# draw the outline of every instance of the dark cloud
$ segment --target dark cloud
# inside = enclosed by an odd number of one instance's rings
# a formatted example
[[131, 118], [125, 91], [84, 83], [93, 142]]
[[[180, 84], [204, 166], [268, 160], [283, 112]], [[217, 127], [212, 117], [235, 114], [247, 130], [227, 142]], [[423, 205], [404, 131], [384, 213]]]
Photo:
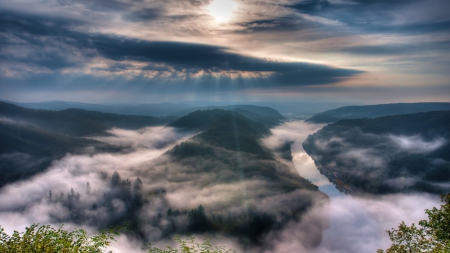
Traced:
[[[171, 72], [171, 76], [180, 78], [180, 72], [184, 75], [192, 75], [191, 79], [196, 79], [195, 75], [204, 70], [203, 77], [199, 79], [202, 87], [207, 89], [209, 80], [217, 78], [210, 75], [217, 73], [223, 74], [219, 83], [226, 85], [231, 82], [235, 85], [224, 87], [226, 89], [238, 89], [247, 88], [239, 81], [227, 76], [231, 73], [240, 75], [244, 72], [254, 74], [252, 77], [240, 79], [252, 79], [260, 86], [295, 86], [325, 84], [337, 82], [344, 78], [352, 76], [363, 72], [358, 70], [337, 68], [324, 65], [301, 62], [283, 62], [261, 58], [252, 57], [230, 52], [228, 48], [204, 44], [164, 41], [151, 41], [113, 35], [86, 33], [74, 28], [78, 25], [83, 26], [83, 22], [62, 18], [50, 18], [39, 16], [23, 16], [6, 13], [2, 18], [4, 29], [1, 36], [6, 38], [6, 48], [15, 46], [34, 47], [28, 55], [16, 56], [11, 50], [4, 49], [0, 52], [6, 61], [27, 65], [32, 64], [40, 67], [44, 67], [52, 71], [69, 67], [79, 67], [93, 57], [97, 56], [117, 62], [108, 68], [96, 69], [113, 73], [121, 69], [126, 71], [128, 67], [136, 67], [120, 62], [129, 61], [148, 63], [145, 67], [138, 67], [139, 71], [151, 70]], [[18, 43], [14, 38], [20, 38], [22, 42]], [[80, 57], [75, 57], [78, 53]]]
[[156, 20], [162, 17], [162, 10], [158, 8], [144, 8], [146, 9], [142, 9], [135, 11], [133, 11], [129, 13], [125, 13], [123, 16], [124, 19], [134, 22], [139, 22], [143, 21]]
[[332, 68], [328, 66], [316, 64], [297, 62], [280, 62], [246, 56], [228, 52], [226, 48], [208, 45], [173, 42], [149, 41], [108, 37], [98, 37], [92, 41], [99, 53], [105, 57], [118, 61], [125, 60], [131, 60], [167, 64], [179, 70], [187, 69], [200, 70], [205, 70], [209, 72], [232, 71], [265, 72], [274, 72], [274, 81], [278, 81], [277, 85], [305, 85], [329, 83], [338, 81], [342, 77], [348, 77], [362, 72], [357, 70]]
[[[285, 7], [293, 9], [297, 12], [325, 18], [332, 20], [339, 20], [355, 30], [353, 31], [360, 34], [379, 33], [390, 33], [409, 34], [426, 33], [450, 30], [450, 24], [449, 20], [440, 18], [439, 8], [445, 8], [448, 2], [439, 0], [435, 1], [430, 1], [428, 5], [423, 1], [393, 0], [394, 1], [363, 0], [345, 1], [334, 3], [332, 1], [310, 0], [312, 1], [304, 1], [291, 5], [285, 5]], [[398, 21], [403, 19], [407, 21]], [[436, 13], [435, 17], [431, 16]]]
[[425, 52], [448, 51], [450, 48], [450, 41], [443, 41], [439, 42], [427, 43], [405, 44], [398, 44], [361, 46], [347, 47], [340, 49], [342, 52], [346, 52], [354, 54], [368, 55], [375, 56], [394, 55], [413, 54], [421, 52], [423, 53]]

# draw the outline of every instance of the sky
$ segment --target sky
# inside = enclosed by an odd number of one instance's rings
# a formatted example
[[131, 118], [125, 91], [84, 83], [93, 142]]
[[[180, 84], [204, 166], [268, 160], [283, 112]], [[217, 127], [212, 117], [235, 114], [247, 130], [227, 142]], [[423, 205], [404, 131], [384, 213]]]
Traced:
[[269, 101], [383, 103], [404, 102], [450, 101], [450, 17], [448, 13], [450, 1], [445, 0], [166, 0], [16, 0], [0, 2], [0, 99], [22, 102], [57, 100], [103, 103], [145, 103], [191, 101], [197, 100], [222, 102]]

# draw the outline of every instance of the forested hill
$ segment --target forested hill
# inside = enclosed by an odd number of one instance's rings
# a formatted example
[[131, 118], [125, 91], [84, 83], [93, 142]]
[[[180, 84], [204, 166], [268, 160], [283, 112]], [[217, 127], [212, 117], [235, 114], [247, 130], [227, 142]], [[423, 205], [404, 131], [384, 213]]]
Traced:
[[[220, 117], [211, 124], [206, 130], [169, 150], [158, 162], [148, 170], [149, 175], [160, 175], [164, 177], [158, 180], [171, 186], [165, 189], [169, 195], [179, 187], [192, 186], [189, 190], [191, 194], [201, 206], [185, 215], [180, 207], [168, 206], [168, 219], [174, 227], [178, 229], [177, 219], [188, 217], [190, 224], [187, 232], [191, 233], [200, 232], [215, 232], [231, 236], [237, 236], [244, 244], [264, 243], [263, 237], [271, 232], [275, 232], [294, 220], [300, 220], [303, 214], [317, 201], [327, 201], [326, 195], [318, 191], [318, 187], [290, 170], [288, 166], [274, 159], [272, 153], [261, 144], [260, 139], [272, 133], [268, 128], [237, 113], [228, 111], [224, 115], [222, 110], [209, 110], [208, 114], [218, 113]], [[323, 220], [324, 224], [317, 224], [319, 230], [309, 233], [310, 238], [305, 243], [312, 247], [317, 246], [320, 241], [322, 230], [327, 222]]]
[[25, 108], [0, 101], [0, 187], [8, 183], [28, 178], [47, 169], [53, 160], [59, 159], [68, 153], [85, 153], [87, 147], [91, 147], [91, 152], [98, 151], [113, 152], [118, 150], [104, 143], [77, 137], [106, 134], [106, 130], [115, 127], [134, 129], [150, 126], [166, 124], [171, 118], [157, 118], [153, 117], [120, 115], [73, 109], [58, 111], [38, 110]]
[[353, 193], [367, 192], [381, 194], [387, 193], [417, 191], [422, 192], [441, 193], [450, 192], [450, 111], [437, 111], [412, 114], [389, 116], [372, 119], [359, 119], [343, 120], [326, 126], [316, 133], [308, 137], [303, 146], [305, 150], [314, 160], [321, 173], [328, 177], [339, 189]]
[[13, 122], [0, 119], [0, 169], [1, 173], [0, 182], [0, 188], [8, 183], [28, 178], [47, 169], [53, 160], [59, 159], [68, 153], [82, 153], [86, 147], [95, 147], [96, 150], [111, 151], [115, 151], [115, 149], [103, 143], [91, 140], [53, 133], [33, 126], [18, 124]]
[[[277, 125], [281, 123], [284, 118], [279, 112], [273, 109], [267, 107], [253, 106], [230, 106], [226, 107], [219, 107], [225, 109], [219, 109], [199, 110], [192, 112], [187, 115], [180, 118], [169, 124], [169, 126], [181, 128], [185, 130], [202, 131], [209, 127], [212, 123], [224, 115], [230, 112], [238, 113], [253, 121], [261, 124], [269, 128]], [[250, 110], [243, 109], [245, 108], [250, 109]]]
[[195, 138], [212, 145], [230, 150], [254, 154], [261, 158], [270, 159], [272, 158], [271, 154], [260, 144], [259, 139], [266, 135], [270, 135], [270, 130], [263, 125], [246, 118], [238, 113], [229, 112], [213, 123], [211, 125], [208, 129], [195, 137]]
[[391, 116], [387, 116], [371, 119], [356, 119], [342, 120], [332, 124], [336, 126], [353, 127], [357, 127], [366, 133], [381, 134], [391, 134], [407, 136], [420, 134], [425, 139], [430, 140], [437, 137], [450, 138], [450, 111], [434, 111], [430, 112], [426, 112], [411, 114], [407, 114]]
[[169, 126], [179, 128], [184, 130], [197, 131], [203, 131], [207, 129], [211, 124], [229, 112], [224, 110], [218, 109], [212, 110], [200, 110], [193, 112], [174, 121], [169, 124]]
[[318, 123], [329, 123], [338, 121], [344, 119], [371, 118], [394, 115], [415, 113], [433, 111], [450, 110], [450, 103], [400, 103], [396, 104], [383, 104], [377, 105], [355, 106], [347, 106], [331, 110], [326, 111], [315, 115], [308, 119], [307, 122]]
[[[262, 124], [253, 121], [235, 112], [219, 110], [210, 110], [208, 111], [199, 111], [193, 113], [189, 119], [198, 119], [200, 125], [203, 127], [203, 117], [193, 117], [192, 115], [201, 115], [208, 116], [207, 119], [212, 120], [216, 119], [207, 127], [205, 131], [192, 138], [192, 141], [199, 142], [203, 145], [210, 145], [227, 149], [232, 151], [245, 152], [256, 155], [260, 158], [268, 159], [272, 159], [272, 155], [261, 145], [260, 140], [262, 137], [270, 134], [270, 130]], [[174, 154], [184, 156], [184, 152], [193, 152], [180, 146], [174, 149]], [[192, 127], [191, 121], [188, 122]]]
[[122, 115], [89, 111], [78, 109], [68, 109], [60, 111], [38, 110], [25, 108], [4, 102], [0, 102], [0, 118], [7, 118], [23, 124], [27, 124], [60, 134], [75, 136], [97, 135], [102, 134], [108, 129], [115, 127], [129, 129], [137, 129], [148, 126], [163, 125], [168, 123], [175, 119], [174, 117], [161, 117], [161, 118], [146, 116]]

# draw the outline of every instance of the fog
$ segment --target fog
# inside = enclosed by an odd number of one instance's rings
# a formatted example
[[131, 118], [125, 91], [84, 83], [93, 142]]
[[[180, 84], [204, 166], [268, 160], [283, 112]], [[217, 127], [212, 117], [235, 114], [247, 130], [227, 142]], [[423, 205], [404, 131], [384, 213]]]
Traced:
[[359, 191], [364, 191], [364, 185], [368, 185], [372, 182], [379, 182], [371, 186], [373, 190], [385, 193], [393, 193], [407, 189], [434, 192], [446, 192], [450, 189], [442, 176], [450, 162], [440, 159], [448, 146], [450, 141], [438, 135], [426, 139], [419, 135], [404, 136], [386, 133], [382, 134], [376, 134], [362, 131], [355, 127], [345, 127], [337, 125], [329, 125], [307, 139], [303, 144], [320, 169], [336, 180], [353, 180], [353, 185], [348, 185], [347, 189], [352, 192]]
[[[61, 194], [67, 195], [71, 190], [81, 195], [80, 200], [80, 206], [88, 206], [102, 198], [105, 193], [111, 190], [109, 185], [100, 177], [100, 173], [110, 173], [117, 171], [124, 178], [136, 179], [136, 173], [151, 160], [161, 155], [178, 142], [190, 137], [184, 134], [180, 134], [171, 128], [154, 127], [134, 131], [113, 129], [109, 132], [115, 136], [94, 138], [105, 142], [134, 148], [122, 153], [100, 153], [81, 155], [68, 154], [61, 159], [53, 162], [46, 172], [37, 175], [26, 181], [21, 181], [7, 185], [0, 190], [0, 220], [7, 233], [33, 223], [39, 223], [43, 224], [54, 223], [58, 220], [70, 221], [69, 210], [58, 202], [49, 201], [51, 191], [54, 199]], [[102, 209], [88, 215], [93, 219], [106, 219]], [[112, 202], [116, 205], [117, 212], [120, 212], [121, 201], [117, 200]], [[87, 181], [92, 188], [87, 195]]]
[[431, 152], [439, 148], [444, 145], [447, 141], [444, 138], [440, 137], [430, 141], [423, 140], [421, 136], [420, 135], [408, 136], [400, 136], [390, 135], [389, 137], [391, 138], [393, 142], [397, 144], [401, 149], [411, 153], [426, 153]]
[[[389, 247], [390, 243], [386, 230], [398, 227], [402, 220], [409, 224], [414, 223], [427, 218], [424, 210], [441, 204], [439, 196], [427, 194], [393, 194], [382, 196], [367, 195], [357, 196], [350, 196], [339, 192], [330, 181], [317, 170], [313, 161], [303, 149], [302, 144], [309, 134], [313, 134], [324, 126], [320, 124], [311, 124], [300, 121], [292, 121], [272, 129], [273, 136], [264, 140], [267, 145], [273, 148], [280, 145], [285, 141], [292, 142], [292, 155], [295, 166], [302, 176], [309, 179], [332, 198], [329, 205], [311, 210], [310, 213], [318, 214], [330, 217], [330, 226], [324, 233], [322, 242], [319, 247], [309, 252], [320, 253], [349, 253], [374, 252], [381, 248], [385, 249]], [[366, 163], [380, 163], [379, 158], [375, 156], [367, 156], [368, 151], [359, 151], [355, 149], [351, 155]], [[280, 244], [278, 252], [293, 252], [299, 246], [287, 237], [286, 242]], [[338, 140], [334, 137], [333, 141]]]
[[[186, 226], [187, 221], [180, 217], [169, 217], [165, 215], [168, 207], [187, 210], [202, 204], [209, 213], [238, 215], [244, 211], [253, 210], [257, 212], [278, 213], [277, 220], [283, 227], [264, 236], [264, 247], [244, 248], [235, 238], [217, 235], [210, 238], [212, 244], [223, 244], [240, 252], [273, 252], [277, 253], [298, 252], [314, 253], [361, 252], [376, 252], [376, 248], [388, 248], [389, 242], [385, 230], [395, 227], [402, 221], [410, 223], [426, 218], [423, 210], [440, 204], [438, 197], [425, 194], [406, 195], [400, 194], [377, 197], [368, 195], [353, 197], [339, 193], [329, 181], [317, 171], [312, 160], [303, 150], [302, 143], [308, 136], [323, 127], [293, 120], [271, 130], [274, 134], [263, 141], [269, 148], [275, 150], [287, 142], [291, 144], [293, 161], [276, 157], [290, 168], [277, 165], [279, 171], [294, 169], [302, 176], [310, 180], [331, 197], [331, 202], [319, 200], [298, 220], [289, 219], [289, 209], [302, 205], [301, 199], [308, 200], [312, 193], [301, 190], [284, 193], [274, 190], [270, 183], [259, 179], [227, 181], [231, 175], [226, 170], [222, 170], [223, 164], [219, 161], [212, 163], [202, 159], [175, 160], [165, 153], [178, 143], [185, 141], [191, 136], [166, 127], [153, 127], [134, 131], [119, 129], [110, 129], [110, 136], [92, 138], [123, 148], [125, 152], [78, 155], [68, 154], [63, 158], [53, 162], [48, 170], [27, 180], [10, 184], [0, 189], [0, 218], [2, 227], [9, 233], [18, 230], [22, 231], [32, 223], [51, 224], [56, 227], [64, 223], [66, 228], [83, 227], [91, 233], [120, 219], [130, 210], [126, 201], [119, 197], [109, 182], [112, 172], [117, 171], [122, 179], [128, 178], [132, 183], [140, 176], [146, 192], [156, 192], [136, 215], [143, 221], [145, 240], [149, 240], [156, 246], [174, 245], [170, 232], [172, 226]], [[115, 252], [142, 252], [142, 240], [130, 235], [121, 235], [111, 248]], [[216, 169], [209, 172], [194, 170], [198, 167], [214, 165]], [[241, 159], [245, 162], [264, 167], [264, 162], [250, 159]], [[75, 208], [66, 203], [74, 197]], [[224, 152], [219, 156], [229, 157], [229, 153]], [[323, 238], [316, 237], [323, 232]], [[167, 193], [161, 194], [162, 188]], [[316, 249], [313, 244], [320, 244]], [[88, 191], [87, 182], [91, 185]], [[98, 208], [91, 207], [98, 204]]]

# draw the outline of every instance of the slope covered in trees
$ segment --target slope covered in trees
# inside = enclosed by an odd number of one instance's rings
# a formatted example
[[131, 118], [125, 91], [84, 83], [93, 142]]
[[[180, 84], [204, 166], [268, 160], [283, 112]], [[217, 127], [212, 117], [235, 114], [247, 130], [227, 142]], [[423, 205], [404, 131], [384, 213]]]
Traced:
[[194, 138], [208, 144], [234, 151], [251, 153], [256, 155], [260, 158], [270, 159], [272, 157], [264, 147], [260, 144], [259, 139], [264, 136], [270, 134], [270, 130], [263, 125], [248, 119], [237, 113], [228, 112], [216, 121], [205, 131], [201, 133]]
[[[301, 218], [304, 213], [317, 201], [326, 200], [326, 195], [318, 191], [318, 187], [290, 170], [287, 166], [273, 159], [273, 154], [260, 143], [260, 138], [270, 134], [270, 130], [263, 125], [255, 122], [235, 112], [227, 112], [208, 127], [205, 131], [174, 147], [150, 169], [155, 172], [160, 171], [161, 176], [171, 185], [193, 185], [188, 189], [197, 199], [214, 188], [219, 187], [220, 191], [214, 191], [212, 200], [206, 200], [186, 213], [171, 205], [167, 215], [168, 219], [172, 221], [175, 230], [180, 232], [181, 227], [174, 221], [188, 216], [189, 224], [185, 231], [192, 232], [214, 232], [238, 237], [244, 243], [262, 243], [261, 238], [271, 231], [277, 231], [290, 222]], [[317, 245], [321, 238], [321, 233], [311, 233], [310, 245]], [[212, 110], [207, 113], [218, 112], [221, 116], [224, 111]], [[325, 227], [324, 223], [317, 226]]]
[[146, 116], [122, 115], [89, 111], [78, 109], [68, 109], [60, 111], [38, 110], [25, 108], [4, 102], [0, 102], [0, 118], [5, 118], [16, 121], [23, 124], [33, 125], [46, 130], [61, 134], [80, 137], [83, 136], [104, 134], [106, 130], [115, 127], [129, 129], [136, 129], [149, 126], [162, 125], [166, 124], [175, 119], [172, 117], [159, 118]]
[[345, 119], [370, 118], [374, 118], [378, 117], [394, 115], [405, 114], [409, 114], [423, 112], [433, 111], [450, 110], [450, 103], [401, 103], [397, 104], [383, 104], [377, 105], [355, 106], [346, 106], [316, 114], [307, 120], [307, 122], [316, 123], [329, 123], [334, 122]]
[[0, 102], [0, 170], [2, 175], [0, 179], [0, 187], [10, 182], [28, 178], [46, 169], [53, 160], [59, 159], [68, 153], [86, 153], [85, 148], [90, 147], [97, 152], [101, 151], [110, 152], [118, 151], [118, 149], [97, 141], [79, 138], [88, 135], [104, 135], [109, 128], [116, 127], [135, 129], [149, 126], [166, 124], [169, 119], [141, 116], [132, 116], [111, 114], [73, 109], [58, 111], [37, 110], [24, 108], [8, 103]]
[[271, 108], [266, 107], [252, 106], [243, 106], [245, 105], [240, 106], [236, 105], [237, 106], [209, 107], [191, 112], [186, 115], [181, 117], [168, 125], [186, 130], [197, 131], [202, 131], [206, 129], [214, 122], [229, 112], [239, 113], [241, 115], [253, 121], [261, 124], [268, 128], [272, 127], [281, 123], [284, 118], [279, 112]]
[[0, 121], [0, 169], [1, 173], [0, 182], [1, 187], [8, 183], [28, 178], [36, 174], [45, 170], [51, 163], [54, 159], [59, 159], [68, 153], [82, 153], [86, 147], [94, 147], [99, 151], [116, 151], [115, 149], [103, 143], [91, 140], [53, 133], [40, 128], [28, 125], [23, 125], [4, 121]]
[[333, 182], [341, 190], [354, 193], [365, 192], [381, 194], [386, 193], [416, 191], [443, 193], [449, 191], [450, 175], [450, 111], [438, 111], [412, 114], [389, 116], [372, 119], [361, 119], [343, 120], [326, 126], [316, 133], [308, 137], [303, 144], [304, 149], [314, 160], [319, 170]]

